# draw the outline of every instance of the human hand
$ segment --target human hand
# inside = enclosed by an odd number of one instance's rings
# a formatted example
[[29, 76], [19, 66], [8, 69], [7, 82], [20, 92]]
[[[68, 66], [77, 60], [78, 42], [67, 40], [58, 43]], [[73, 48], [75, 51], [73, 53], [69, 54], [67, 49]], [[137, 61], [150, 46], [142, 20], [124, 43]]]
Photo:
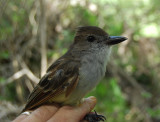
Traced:
[[92, 96], [88, 98], [85, 98], [81, 105], [77, 107], [65, 106], [61, 107], [55, 106], [50, 106], [48, 105], [42, 106], [35, 110], [29, 115], [26, 115], [22, 114], [16, 118], [13, 122], [47, 122], [45, 121], [50, 122], [77, 122], [82, 121], [86, 114], [90, 112], [94, 107], [96, 104], [96, 98]]

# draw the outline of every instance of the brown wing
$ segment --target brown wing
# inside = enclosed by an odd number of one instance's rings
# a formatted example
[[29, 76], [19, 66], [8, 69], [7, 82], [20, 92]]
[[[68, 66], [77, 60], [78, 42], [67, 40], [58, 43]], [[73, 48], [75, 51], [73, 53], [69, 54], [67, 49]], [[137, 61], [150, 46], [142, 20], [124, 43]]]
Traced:
[[50, 101], [54, 99], [56, 99], [56, 97], [62, 94], [64, 94], [65, 97], [69, 96], [72, 91], [76, 87], [79, 80], [79, 68], [80, 64], [79, 61], [71, 60], [73, 59], [67, 59], [61, 58], [58, 60], [53, 64], [51, 66], [47, 71], [47, 72], [34, 89], [32, 93], [31, 93], [29, 97], [26, 105], [22, 112], [26, 111], [27, 110], [31, 110], [36, 108], [44, 104], [46, 104]]

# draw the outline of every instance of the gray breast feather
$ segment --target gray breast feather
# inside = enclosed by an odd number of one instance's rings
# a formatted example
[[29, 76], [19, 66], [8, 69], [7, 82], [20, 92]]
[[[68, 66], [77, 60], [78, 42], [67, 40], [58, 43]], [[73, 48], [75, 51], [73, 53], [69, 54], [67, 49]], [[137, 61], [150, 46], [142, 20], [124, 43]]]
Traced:
[[88, 54], [83, 57], [82, 58], [81, 66], [79, 70], [79, 76], [80, 78], [78, 83], [77, 86], [74, 91], [71, 95], [66, 103], [67, 104], [73, 103], [77, 103], [77, 101], [79, 101], [90, 91], [95, 87], [102, 78], [104, 76], [106, 69], [107, 61], [109, 57], [110, 53], [110, 48], [106, 48], [96, 53]]
[[106, 48], [102, 50], [97, 52], [98, 53], [93, 53], [89, 55], [85, 55], [82, 60], [81, 64], [80, 73], [80, 81], [78, 85], [80, 85], [77, 87], [83, 87], [87, 89], [85, 90], [89, 90], [89, 91], [96, 86], [99, 81], [104, 77], [106, 69], [107, 61], [109, 57], [110, 51], [110, 49], [108, 48]]

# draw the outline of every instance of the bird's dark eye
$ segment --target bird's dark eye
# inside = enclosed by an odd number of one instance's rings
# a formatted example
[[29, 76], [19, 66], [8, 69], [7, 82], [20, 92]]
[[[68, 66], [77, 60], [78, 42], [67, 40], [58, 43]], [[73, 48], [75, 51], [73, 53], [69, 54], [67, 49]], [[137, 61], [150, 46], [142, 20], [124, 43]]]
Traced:
[[88, 42], [93, 42], [95, 39], [95, 37], [93, 36], [88, 36], [87, 39]]

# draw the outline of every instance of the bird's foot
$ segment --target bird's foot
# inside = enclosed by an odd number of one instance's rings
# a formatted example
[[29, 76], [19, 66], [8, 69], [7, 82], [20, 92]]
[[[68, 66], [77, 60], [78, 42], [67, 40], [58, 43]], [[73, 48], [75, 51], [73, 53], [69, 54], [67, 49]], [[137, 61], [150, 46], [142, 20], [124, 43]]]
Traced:
[[92, 112], [88, 114], [84, 117], [84, 121], [85, 120], [89, 122], [98, 122], [103, 121], [104, 122], [106, 120], [105, 116], [97, 114], [97, 112], [95, 111], [93, 112]]

